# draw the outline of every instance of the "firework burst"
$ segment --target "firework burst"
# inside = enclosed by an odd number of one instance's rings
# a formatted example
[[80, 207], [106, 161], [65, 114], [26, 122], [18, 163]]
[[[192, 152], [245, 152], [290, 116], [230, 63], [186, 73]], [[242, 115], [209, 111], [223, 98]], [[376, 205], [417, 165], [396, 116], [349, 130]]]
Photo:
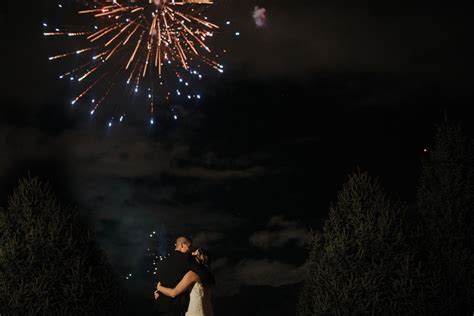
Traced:
[[[73, 51], [66, 51], [49, 57], [50, 61], [65, 60], [78, 56], [79, 63], [77, 67], [69, 70], [60, 76], [81, 83], [82, 88], [70, 103], [74, 105], [88, 98], [92, 104], [89, 114], [93, 115], [102, 110], [107, 99], [116, 90], [127, 91], [130, 95], [145, 91], [150, 117], [150, 124], [154, 124], [157, 105], [168, 104], [173, 96], [181, 96], [187, 99], [200, 99], [201, 95], [190, 92], [189, 76], [195, 79], [202, 79], [201, 69], [203, 65], [222, 73], [224, 68], [215, 59], [219, 55], [213, 53], [207, 42], [220, 27], [206, 19], [202, 12], [214, 3], [210, 0], [139, 0], [117, 1], [103, 0], [90, 3], [83, 3], [83, 8], [77, 11], [78, 16], [86, 18], [83, 24], [92, 26], [75, 29], [56, 29], [51, 32], [43, 32], [46, 37], [66, 37], [84, 45]], [[116, 106], [106, 111], [112, 117], [108, 123], [110, 127], [115, 120], [123, 121], [125, 115], [123, 108]]]

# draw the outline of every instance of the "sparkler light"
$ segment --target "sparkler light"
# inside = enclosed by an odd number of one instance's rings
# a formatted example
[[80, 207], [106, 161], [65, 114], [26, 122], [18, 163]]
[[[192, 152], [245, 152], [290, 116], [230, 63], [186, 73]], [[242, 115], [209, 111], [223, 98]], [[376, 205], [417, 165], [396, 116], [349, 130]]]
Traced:
[[126, 272], [124, 276], [126, 280], [133, 280], [134, 276], [138, 278], [142, 278], [144, 277], [152, 282], [156, 282], [156, 277], [158, 273], [158, 269], [157, 267], [160, 261], [164, 260], [170, 254], [169, 249], [167, 233], [165, 226], [162, 224], [155, 227], [154, 231], [150, 232], [145, 236], [144, 236], [147, 241], [146, 244], [148, 244], [148, 248], [144, 249], [144, 257], [140, 260], [146, 262], [146, 271], [143, 271], [136, 269]]
[[147, 274], [156, 275], [157, 273], [157, 267], [158, 262], [163, 260], [168, 255], [167, 250], [168, 244], [166, 234], [167, 236], [166, 230], [164, 225], [160, 225], [149, 235], [150, 239], [153, 243], [152, 247], [147, 249], [148, 255], [149, 260], [150, 258], [150, 265], [147, 271]]
[[[55, 28], [54, 31], [44, 32], [45, 37], [63, 37], [71, 39], [80, 46], [71, 51], [66, 51], [49, 57], [50, 61], [71, 60], [75, 55], [79, 65], [59, 76], [81, 84], [82, 88], [72, 101], [73, 106], [87, 98], [92, 99], [92, 108], [88, 110], [93, 115], [103, 109], [104, 100], [117, 90], [125, 91], [132, 95], [146, 90], [148, 110], [150, 114], [149, 124], [155, 124], [155, 113], [157, 105], [164, 104], [170, 101], [171, 96], [184, 94], [189, 99], [200, 99], [201, 95], [190, 91], [188, 76], [193, 77], [197, 80], [202, 78], [200, 71], [204, 65], [222, 73], [224, 68], [214, 59], [219, 55], [214, 55], [207, 43], [219, 26], [209, 21], [202, 13], [213, 4], [212, 0], [91, 0], [82, 2], [82, 8], [77, 11], [78, 16], [85, 19], [83, 26], [76, 30]], [[109, 116], [124, 119], [123, 109], [116, 107], [111, 110]], [[44, 27], [48, 29], [48, 24], [44, 23]], [[113, 118], [108, 125], [112, 126]]]

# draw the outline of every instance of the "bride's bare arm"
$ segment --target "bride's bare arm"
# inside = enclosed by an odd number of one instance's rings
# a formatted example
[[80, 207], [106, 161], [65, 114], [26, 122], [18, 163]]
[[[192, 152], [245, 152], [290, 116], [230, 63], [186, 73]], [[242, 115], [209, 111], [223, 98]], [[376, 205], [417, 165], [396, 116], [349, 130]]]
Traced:
[[172, 289], [161, 286], [162, 285], [158, 283], [157, 290], [165, 295], [173, 298], [185, 292], [190, 286], [199, 281], [199, 277], [195, 272], [191, 271], [189, 271], [182, 279], [175, 288]]

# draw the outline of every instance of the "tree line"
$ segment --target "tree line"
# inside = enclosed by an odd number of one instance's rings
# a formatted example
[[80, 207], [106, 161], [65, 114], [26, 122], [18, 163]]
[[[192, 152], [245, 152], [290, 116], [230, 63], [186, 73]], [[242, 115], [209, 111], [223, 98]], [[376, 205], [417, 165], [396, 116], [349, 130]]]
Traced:
[[446, 122], [437, 127], [434, 143], [427, 156], [422, 162], [422, 169], [417, 190], [416, 205], [408, 207], [405, 203], [391, 199], [384, 191], [379, 181], [360, 171], [351, 175], [338, 194], [337, 200], [330, 208], [328, 217], [322, 230], [313, 232], [308, 248], [309, 272], [299, 296], [298, 315], [355, 315], [360, 314], [383, 315], [471, 315], [474, 311], [474, 294], [473, 217], [474, 205], [472, 143], [463, 134], [460, 126]]
[[36, 178], [27, 178], [21, 180], [18, 186], [8, 200], [8, 207], [0, 209], [0, 315], [117, 315], [123, 311], [123, 299], [118, 281], [108, 262], [105, 254], [96, 241], [93, 233], [79, 217], [78, 211], [74, 208], [61, 206], [56, 196], [51, 190], [49, 185]]

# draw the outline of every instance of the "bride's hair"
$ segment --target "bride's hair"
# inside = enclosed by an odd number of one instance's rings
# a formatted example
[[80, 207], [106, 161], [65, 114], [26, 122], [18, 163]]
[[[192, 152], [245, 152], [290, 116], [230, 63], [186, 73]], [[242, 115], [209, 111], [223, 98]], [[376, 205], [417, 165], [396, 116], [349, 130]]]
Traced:
[[210, 264], [210, 257], [209, 253], [205, 250], [201, 248], [199, 248], [196, 250], [196, 254], [195, 258], [198, 263], [204, 265], [209, 266]]

